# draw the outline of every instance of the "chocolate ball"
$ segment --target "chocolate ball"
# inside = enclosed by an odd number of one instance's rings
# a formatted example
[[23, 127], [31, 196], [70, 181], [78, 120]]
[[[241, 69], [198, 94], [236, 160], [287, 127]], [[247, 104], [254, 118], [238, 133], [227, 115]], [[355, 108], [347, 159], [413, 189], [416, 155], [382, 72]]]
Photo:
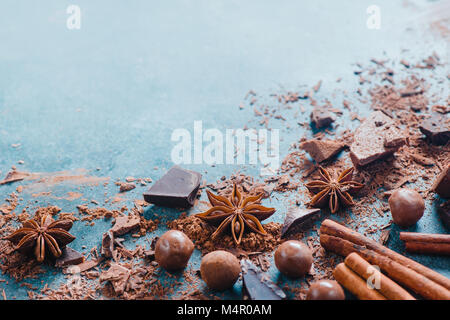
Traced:
[[401, 227], [408, 227], [414, 225], [423, 215], [425, 206], [424, 201], [420, 194], [414, 190], [405, 188], [401, 188], [394, 191], [388, 200], [390, 208], [394, 223]]
[[312, 254], [308, 246], [303, 243], [299, 241], [293, 240], [289, 240], [280, 245], [277, 249], [275, 253], [275, 264], [279, 271], [288, 276], [294, 278], [303, 277], [311, 268], [313, 259]]
[[206, 282], [207, 286], [212, 289], [222, 291], [231, 288], [238, 279], [240, 272], [240, 264], [238, 259], [231, 253], [222, 250], [218, 250], [207, 254], [202, 258], [200, 270], [202, 279]]
[[192, 253], [194, 249], [194, 244], [183, 232], [175, 230], [170, 230], [161, 236], [156, 243], [155, 250], [155, 259], [161, 267], [169, 271], [174, 271], [179, 270], [185, 268]]
[[337, 281], [331, 280], [321, 280], [313, 283], [310, 287], [307, 294], [306, 299], [309, 300], [345, 300], [345, 294], [343, 289]]

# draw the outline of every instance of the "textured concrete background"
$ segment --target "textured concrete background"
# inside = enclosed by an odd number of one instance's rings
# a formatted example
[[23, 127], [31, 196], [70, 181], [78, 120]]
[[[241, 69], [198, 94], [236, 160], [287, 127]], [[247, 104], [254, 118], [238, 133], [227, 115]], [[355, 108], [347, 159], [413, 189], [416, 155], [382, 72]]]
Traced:
[[[253, 116], [252, 107], [239, 112], [237, 107], [250, 89], [263, 94], [313, 85], [322, 79], [321, 96], [334, 100], [329, 94], [336, 88], [353, 91], [357, 84], [352, 65], [357, 62], [367, 63], [370, 58], [399, 58], [401, 54], [418, 59], [426, 57], [434, 51], [443, 58], [448, 57], [448, 41], [429, 30], [430, 21], [447, 1], [285, 1], [229, 0], [117, 1], [57, 0], [35, 1], [1, 0], [0, 5], [0, 167], [3, 176], [14, 163], [22, 170], [33, 172], [51, 172], [83, 168], [98, 176], [123, 179], [128, 176], [158, 178], [171, 166], [170, 153], [173, 146], [170, 136], [174, 128], [185, 128], [192, 131], [194, 120], [202, 120], [204, 128], [242, 128]], [[77, 239], [71, 246], [79, 251], [84, 244], [89, 248], [100, 244], [101, 233], [109, 228], [109, 222], [98, 222], [93, 228], [77, 222], [72, 230]], [[209, 183], [240, 169], [256, 176], [259, 171], [256, 167], [190, 165], [186, 167], [202, 172]], [[32, 207], [54, 204], [66, 211], [74, 211], [78, 201], [36, 197], [25, 192], [17, 213], [28, 203]], [[271, 125], [281, 129], [280, 158], [286, 156], [289, 145], [303, 135], [301, 126], [288, 131], [281, 122]], [[431, 204], [427, 203], [427, 213], [415, 230], [427, 232], [444, 232]], [[75, 3], [81, 7], [81, 30], [66, 29], [67, 6]], [[377, 4], [381, 10], [381, 30], [371, 30], [366, 27], [367, 6]], [[450, 276], [450, 260], [441, 258], [413, 257], [427, 265]], [[0, 283], [8, 297], [26, 298], [26, 289], [2, 274], [9, 284]], [[55, 288], [64, 278], [51, 270], [43, 278], [26, 281], [40, 287], [42, 279]], [[105, 197], [103, 187], [83, 189], [84, 198], [102, 201]], [[146, 217], [163, 213], [167, 220], [177, 217], [179, 212], [175, 210], [151, 208], [146, 211]], [[132, 199], [140, 199], [143, 188], [137, 188], [124, 196], [129, 200], [109, 207], [132, 206]], [[271, 202], [281, 214], [268, 221], [282, 221], [285, 200], [274, 196]], [[55, 197], [74, 190], [74, 186], [62, 184], [50, 189]], [[17, 184], [0, 187], [2, 199], [15, 190]], [[225, 297], [240, 298], [240, 283]], [[196, 252], [191, 266], [198, 267], [200, 254]], [[401, 250], [401, 245], [394, 239], [389, 246]], [[361, 115], [367, 114], [369, 106], [360, 105]], [[273, 267], [270, 271], [274, 281], [280, 276]], [[110, 195], [117, 192], [117, 187], [110, 183]], [[292, 121], [307, 119], [307, 113]], [[164, 230], [162, 222], [160, 229], [148, 239]], [[282, 280], [295, 286], [296, 281]], [[17, 149], [11, 144], [21, 144]], [[348, 128], [358, 124], [349, 123]]]

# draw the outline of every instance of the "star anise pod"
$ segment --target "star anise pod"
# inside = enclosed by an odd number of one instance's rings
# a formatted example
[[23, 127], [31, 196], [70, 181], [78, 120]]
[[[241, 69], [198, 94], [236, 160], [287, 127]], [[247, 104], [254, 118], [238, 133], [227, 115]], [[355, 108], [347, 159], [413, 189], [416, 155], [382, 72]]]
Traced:
[[355, 205], [351, 194], [356, 192], [365, 186], [358, 182], [352, 180], [354, 167], [344, 170], [336, 179], [336, 175], [331, 175], [328, 171], [321, 167], [319, 167], [319, 172], [321, 177], [320, 180], [315, 180], [308, 183], [306, 185], [310, 192], [314, 193], [316, 195], [310, 200], [310, 205], [314, 207], [322, 207], [328, 204], [332, 214], [338, 211], [340, 204], [347, 206]]
[[263, 194], [259, 194], [254, 196], [243, 197], [236, 184], [234, 184], [231, 196], [229, 198], [213, 194], [207, 190], [207, 194], [212, 207], [205, 212], [195, 215], [208, 223], [219, 224], [216, 230], [212, 235], [212, 239], [216, 239], [220, 235], [230, 226], [233, 239], [236, 245], [239, 245], [242, 239], [244, 231], [246, 227], [252, 231], [262, 235], [267, 234], [260, 222], [270, 217], [276, 211], [275, 208], [269, 208], [265, 207], [260, 204]]
[[33, 250], [37, 261], [42, 262], [44, 261], [46, 253], [50, 253], [53, 257], [57, 258], [61, 256], [63, 248], [69, 243], [73, 241], [76, 238], [68, 232], [74, 223], [70, 220], [59, 220], [55, 221], [50, 215], [44, 215], [38, 220], [31, 219], [23, 222], [22, 227], [10, 235], [4, 238], [16, 245], [15, 249], [21, 252], [27, 252]]

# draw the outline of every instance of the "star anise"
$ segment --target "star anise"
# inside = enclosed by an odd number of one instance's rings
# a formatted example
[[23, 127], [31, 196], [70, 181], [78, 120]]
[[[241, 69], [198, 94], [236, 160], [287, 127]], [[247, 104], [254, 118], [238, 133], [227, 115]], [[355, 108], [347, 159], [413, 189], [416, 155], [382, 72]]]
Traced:
[[224, 232], [226, 228], [230, 226], [233, 239], [236, 245], [239, 245], [242, 239], [244, 231], [246, 227], [252, 231], [262, 235], [267, 234], [260, 222], [270, 217], [276, 211], [275, 208], [269, 208], [265, 207], [260, 204], [263, 194], [259, 194], [254, 196], [243, 197], [236, 184], [234, 184], [231, 196], [229, 198], [212, 194], [207, 189], [207, 194], [210, 202], [213, 207], [205, 212], [195, 215], [208, 223], [219, 224], [216, 230], [212, 235], [212, 239], [215, 239]]
[[358, 182], [352, 180], [354, 167], [344, 170], [336, 179], [336, 175], [331, 175], [328, 171], [321, 167], [319, 167], [319, 172], [321, 177], [320, 180], [315, 180], [306, 184], [306, 187], [315, 195], [311, 200], [310, 205], [314, 207], [322, 207], [328, 204], [332, 214], [338, 211], [340, 204], [347, 206], [355, 205], [351, 194], [356, 192], [365, 186]]
[[23, 222], [22, 227], [10, 235], [4, 238], [16, 245], [15, 249], [21, 252], [28, 252], [33, 250], [37, 261], [39, 262], [43, 262], [45, 258], [46, 252], [57, 258], [61, 256], [62, 252], [61, 250], [69, 243], [73, 241], [76, 238], [68, 232], [74, 223], [70, 220], [59, 220], [55, 221], [50, 215], [43, 215], [40, 219], [36, 220], [32, 219]]

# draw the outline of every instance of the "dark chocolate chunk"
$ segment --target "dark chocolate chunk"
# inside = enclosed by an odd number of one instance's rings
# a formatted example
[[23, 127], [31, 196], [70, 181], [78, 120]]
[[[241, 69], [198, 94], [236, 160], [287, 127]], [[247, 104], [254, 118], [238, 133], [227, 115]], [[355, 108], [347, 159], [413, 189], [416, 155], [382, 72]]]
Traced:
[[318, 163], [325, 161], [330, 159], [339, 153], [345, 146], [344, 144], [331, 140], [323, 140], [313, 139], [304, 142], [300, 144], [300, 148], [304, 150], [309, 153], [314, 160]]
[[448, 164], [444, 169], [438, 176], [435, 181], [432, 187], [432, 191], [436, 192], [438, 195], [444, 198], [450, 198], [450, 164]]
[[350, 154], [352, 161], [355, 166], [364, 166], [372, 162], [392, 154], [406, 143], [406, 137], [399, 128], [397, 128], [393, 120], [382, 112], [380, 111], [375, 111], [365, 120], [361, 124], [356, 130], [354, 134], [354, 141], [350, 148]]
[[177, 166], [174, 166], [145, 193], [143, 194], [145, 201], [151, 203], [162, 206], [175, 207], [189, 207], [193, 205], [201, 182], [201, 174], [193, 171], [183, 169]]
[[450, 139], [450, 118], [448, 118], [445, 121], [443, 116], [435, 115], [423, 121], [419, 127], [420, 130], [427, 138], [432, 144], [443, 145], [447, 143]]
[[71, 265], [76, 265], [80, 264], [84, 262], [84, 256], [80, 253], [79, 252], [74, 250], [69, 247], [65, 247], [62, 251], [62, 255], [60, 257], [56, 259], [55, 266], [58, 267], [63, 267]]
[[289, 233], [295, 231], [300, 232], [304, 231], [307, 226], [314, 220], [314, 218], [318, 216], [321, 210], [317, 208], [312, 209], [295, 207], [289, 209], [286, 215], [284, 223], [282, 227], [281, 236], [282, 238]]
[[273, 282], [269, 279], [268, 275], [255, 266], [250, 260], [243, 259], [241, 261], [241, 265], [243, 284], [243, 296], [251, 300], [279, 300], [286, 299], [286, 294]]
[[450, 200], [446, 201], [447, 202], [442, 203], [438, 209], [438, 212], [442, 221], [446, 228], [450, 230]]
[[316, 127], [317, 128], [321, 128], [326, 127], [333, 123], [336, 119], [335, 115], [330, 111], [328, 107], [322, 106], [317, 106], [319, 107], [314, 107], [313, 111], [311, 113], [310, 118], [311, 116], [311, 121]]

